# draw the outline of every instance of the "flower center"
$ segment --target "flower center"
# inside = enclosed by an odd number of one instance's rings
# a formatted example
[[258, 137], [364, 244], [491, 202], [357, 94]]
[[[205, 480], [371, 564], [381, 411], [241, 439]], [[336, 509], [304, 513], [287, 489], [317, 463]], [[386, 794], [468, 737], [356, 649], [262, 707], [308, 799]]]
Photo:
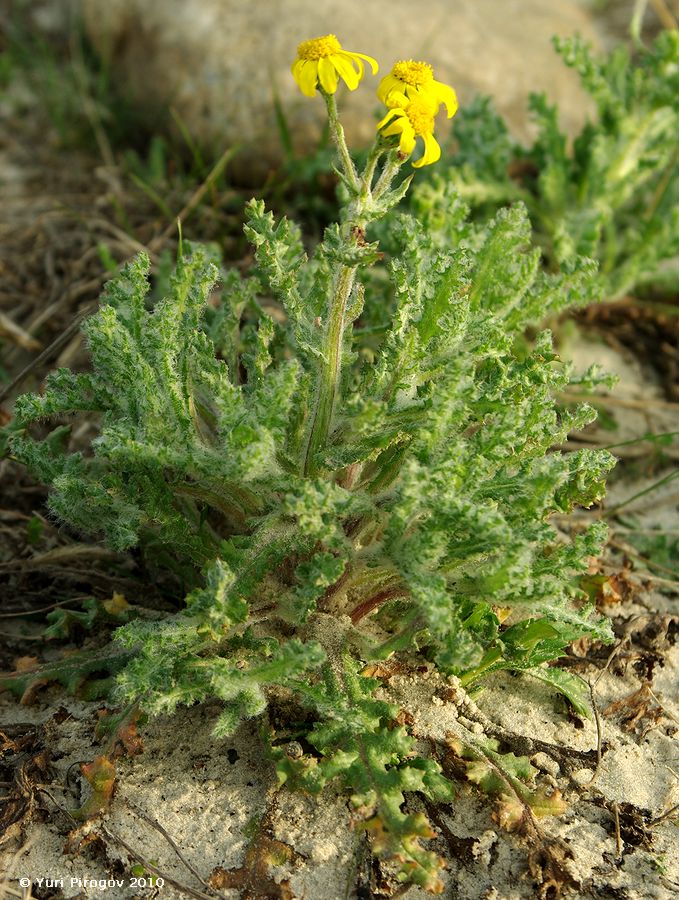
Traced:
[[417, 87], [431, 83], [433, 80], [433, 69], [428, 63], [420, 61], [406, 60], [396, 62], [392, 69], [392, 74], [398, 79], [413, 87]]
[[333, 33], [328, 35], [305, 41], [299, 44], [297, 49], [298, 57], [305, 60], [318, 60], [332, 55], [341, 51], [341, 44]]
[[404, 110], [408, 118], [416, 136], [421, 136], [428, 133], [433, 133], [434, 127], [434, 117], [431, 104], [422, 100], [415, 98], [410, 101], [408, 105]]

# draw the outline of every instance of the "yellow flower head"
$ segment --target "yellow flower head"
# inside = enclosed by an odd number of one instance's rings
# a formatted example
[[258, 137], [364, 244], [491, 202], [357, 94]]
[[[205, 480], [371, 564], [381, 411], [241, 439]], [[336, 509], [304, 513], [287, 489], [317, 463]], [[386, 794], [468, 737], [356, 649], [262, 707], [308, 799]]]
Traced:
[[388, 104], [392, 107], [384, 118], [378, 123], [377, 128], [385, 137], [399, 135], [399, 150], [406, 155], [410, 155], [415, 148], [417, 137], [422, 137], [424, 145], [424, 155], [412, 165], [418, 168], [435, 162], [440, 158], [441, 149], [434, 136], [434, 120], [438, 107], [435, 101], [425, 94], [416, 95], [410, 99], [404, 94], [397, 91], [391, 91]]
[[395, 63], [390, 73], [383, 78], [379, 85], [377, 93], [380, 100], [390, 107], [389, 97], [395, 92], [402, 94], [411, 99], [420, 96], [425, 95], [432, 99], [438, 106], [442, 103], [446, 107], [448, 118], [452, 117], [458, 109], [458, 103], [455, 91], [449, 86], [435, 80], [432, 67], [427, 62], [408, 60], [403, 60]]
[[364, 74], [363, 60], [368, 61], [374, 75], [378, 70], [378, 65], [375, 59], [364, 54], [344, 50], [334, 34], [327, 35], [299, 43], [297, 51], [298, 56], [292, 67], [292, 74], [304, 95], [314, 97], [318, 83], [327, 94], [335, 93], [340, 76], [350, 90], [355, 90]]

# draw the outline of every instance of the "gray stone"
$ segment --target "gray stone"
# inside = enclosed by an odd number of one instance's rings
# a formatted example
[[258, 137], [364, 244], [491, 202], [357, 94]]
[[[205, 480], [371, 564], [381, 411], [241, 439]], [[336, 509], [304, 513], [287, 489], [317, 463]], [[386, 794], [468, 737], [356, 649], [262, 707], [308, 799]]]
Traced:
[[215, 148], [240, 144], [248, 170], [260, 173], [280, 158], [282, 152], [276, 121], [274, 98], [277, 94], [297, 150], [304, 151], [315, 146], [324, 120], [322, 99], [305, 99], [289, 74], [298, 42], [334, 31], [346, 49], [370, 54], [380, 61], [380, 75], [367, 77], [352, 95], [340, 87], [341, 114], [351, 144], [370, 142], [379, 105], [374, 93], [380, 78], [398, 58], [427, 59], [434, 67], [436, 77], [456, 87], [462, 104], [478, 92], [491, 94], [519, 138], [527, 135], [526, 98], [530, 91], [543, 90], [560, 106], [563, 124], [569, 132], [585, 118], [584, 100], [575, 75], [564, 66], [551, 47], [550, 36], [578, 33], [597, 44], [595, 28], [577, 0], [546, 3], [542, 0], [426, 0], [347, 0], [333, 4], [313, 0], [98, 0], [82, 0], [86, 30], [100, 53], [111, 62], [116, 78], [132, 100], [160, 128], [170, 123], [169, 107], [174, 109], [196, 142]]

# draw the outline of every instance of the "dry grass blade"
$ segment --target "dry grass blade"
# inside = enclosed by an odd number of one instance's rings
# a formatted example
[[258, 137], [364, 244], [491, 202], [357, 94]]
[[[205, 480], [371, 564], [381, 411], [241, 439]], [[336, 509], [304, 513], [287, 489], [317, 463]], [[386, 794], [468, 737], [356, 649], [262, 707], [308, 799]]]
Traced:
[[67, 328], [56, 338], [37, 356], [4, 388], [0, 392], [0, 403], [4, 402], [12, 393], [33, 371], [49, 360], [67, 344], [80, 327], [82, 320], [96, 308], [96, 303], [92, 302], [81, 311]]
[[203, 879], [199, 872], [195, 868], [184, 856], [177, 844], [162, 825], [158, 821], [149, 816], [135, 803], [125, 797], [125, 803], [141, 817], [146, 822], [163, 836], [167, 841], [183, 864], [203, 886], [207, 891], [216, 895], [220, 896], [219, 892], [213, 889], [209, 883]]
[[8, 316], [0, 310], [0, 336], [8, 337], [22, 348], [26, 350], [35, 350], [40, 348], [40, 342], [33, 337], [17, 324]]
[[652, 6], [662, 25], [665, 29], [672, 30], [679, 29], [679, 20], [670, 8], [665, 0], [650, 0]]
[[118, 835], [114, 833], [106, 826], [102, 824], [99, 827], [102, 834], [112, 842], [118, 845], [127, 851], [127, 853], [140, 863], [146, 871], [162, 879], [185, 895], [196, 898], [199, 900], [214, 900], [214, 894], [207, 894], [197, 890], [175, 879], [151, 863], [138, 851], [131, 846]]

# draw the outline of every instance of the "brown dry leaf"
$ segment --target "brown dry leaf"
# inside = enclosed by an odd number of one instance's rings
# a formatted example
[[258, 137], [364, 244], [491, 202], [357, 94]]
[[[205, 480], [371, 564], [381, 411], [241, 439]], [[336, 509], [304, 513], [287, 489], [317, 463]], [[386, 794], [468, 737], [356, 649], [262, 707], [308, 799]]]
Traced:
[[128, 602], [123, 594], [115, 591], [110, 599], [102, 601], [102, 605], [108, 615], [115, 617], [119, 616], [131, 608], [131, 604]]
[[622, 712], [620, 723], [628, 732], [635, 732], [639, 724], [643, 725], [645, 720], [649, 721], [643, 731], [643, 735], [663, 717], [664, 710], [657, 702], [650, 688], [650, 683], [644, 682], [640, 688], [625, 697], [611, 703], [601, 712], [605, 716], [611, 716]]
[[633, 600], [647, 589], [639, 576], [634, 574], [630, 561], [626, 559], [621, 569], [618, 564], [614, 569], [603, 560], [592, 558], [588, 569], [588, 574], [581, 579], [581, 585], [600, 611], [604, 611], [608, 608]]
[[570, 644], [570, 651], [573, 656], [583, 659], [587, 656], [594, 643], [591, 638], [586, 637], [582, 637], [577, 639]]
[[393, 721], [396, 725], [401, 726], [408, 725], [412, 726], [415, 722], [415, 719], [413, 715], [405, 709], [401, 708]]
[[98, 739], [108, 735], [108, 741], [106, 746], [107, 754], [113, 758], [126, 754], [130, 756], [135, 756], [144, 752], [143, 740], [137, 731], [137, 724], [141, 714], [140, 710], [135, 708], [129, 714], [117, 715], [112, 715], [109, 710], [103, 709], [98, 711], [99, 720], [95, 732]]
[[492, 814], [493, 820], [501, 827], [509, 832], [517, 830], [522, 823], [526, 814], [526, 808], [517, 795], [501, 794], [498, 799], [497, 805]]
[[35, 669], [39, 666], [39, 661], [38, 657], [32, 656], [21, 656], [16, 659], [14, 672], [17, 673], [31, 671]]
[[394, 669], [382, 663], [369, 663], [361, 670], [360, 674], [364, 677], [383, 679], [387, 679], [391, 677], [395, 674]]
[[581, 885], [573, 876], [567, 867], [567, 861], [573, 858], [572, 851], [565, 842], [557, 838], [545, 838], [541, 835], [537, 835], [532, 848], [528, 856], [528, 865], [530, 873], [538, 885], [538, 891], [537, 896], [541, 898], [557, 898], [567, 889], [578, 889]]
[[[36, 797], [37, 784], [44, 781], [49, 765], [49, 756], [47, 750], [43, 750], [24, 762], [14, 775], [14, 781], [7, 796], [3, 798], [0, 808], [0, 845], [8, 842], [18, 835], [30, 820], [37, 804]], [[20, 753], [26, 749], [24, 742], [7, 739], [9, 744], [4, 747], [6, 752], [16, 752], [8, 745], [13, 744]], [[31, 738], [38, 742], [37, 732], [33, 732]]]
[[[23, 656], [15, 659], [15, 671], [9, 675], [18, 675], [35, 671], [41, 666], [38, 658], [33, 656]], [[20, 705], [31, 705], [38, 690], [49, 683], [49, 679], [36, 678], [29, 682], [20, 699]]]
[[276, 882], [268, 870], [271, 865], [279, 865], [295, 860], [297, 854], [290, 846], [260, 833], [248, 848], [242, 866], [226, 869], [216, 866], [208, 879], [210, 886], [219, 890], [232, 889], [241, 891], [241, 897], [251, 900], [262, 898], [273, 900], [296, 900], [288, 879]]
[[90, 819], [104, 812], [109, 806], [113, 795], [116, 773], [115, 765], [107, 756], [103, 755], [95, 758], [90, 764], [81, 764], [80, 768], [84, 778], [89, 784], [91, 788], [91, 795], [80, 808], [72, 812], [72, 816], [77, 819]]

